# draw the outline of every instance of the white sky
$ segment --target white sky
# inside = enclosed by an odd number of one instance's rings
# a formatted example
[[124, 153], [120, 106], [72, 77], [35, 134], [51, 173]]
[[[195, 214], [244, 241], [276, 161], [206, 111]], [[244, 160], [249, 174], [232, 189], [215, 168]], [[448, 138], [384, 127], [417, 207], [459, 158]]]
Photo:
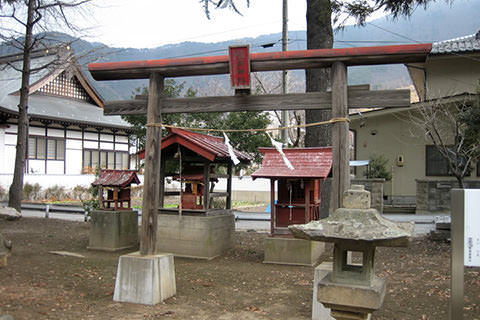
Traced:
[[[139, 1], [123, 0], [97, 0], [93, 18], [84, 23], [97, 25], [91, 31], [89, 41], [95, 40], [111, 46], [120, 47], [150, 48], [168, 44], [179, 43], [184, 41], [215, 42], [235, 39], [245, 37], [253, 37], [263, 34], [282, 32], [282, 0], [250, 0], [250, 7], [246, 8], [246, 0], [236, 0], [238, 9], [243, 13], [242, 17], [230, 9], [215, 9], [211, 5], [211, 20], [207, 19], [199, 0], [143, 0]], [[289, 30], [306, 30], [305, 16], [306, 12], [306, 0], [289, 0]]]

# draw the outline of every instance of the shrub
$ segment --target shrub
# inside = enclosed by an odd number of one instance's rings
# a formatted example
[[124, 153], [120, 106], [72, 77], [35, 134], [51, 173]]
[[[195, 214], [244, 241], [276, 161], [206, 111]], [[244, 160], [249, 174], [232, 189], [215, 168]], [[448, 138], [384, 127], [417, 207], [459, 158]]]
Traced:
[[40, 195], [41, 190], [41, 186], [37, 183], [33, 184], [27, 183], [25, 183], [23, 187], [23, 199], [28, 200], [39, 200], [41, 197], [41, 193]]
[[369, 179], [380, 178], [382, 178], [386, 180], [386, 181], [390, 181], [392, 178], [392, 173], [387, 169], [389, 160], [387, 159], [382, 155], [378, 155], [372, 154], [370, 157], [370, 161], [369, 165], [367, 169], [364, 173], [364, 176]]
[[86, 199], [90, 197], [90, 192], [89, 188], [81, 185], [78, 185], [74, 187], [72, 191], [71, 196], [74, 200], [79, 200]]
[[52, 201], [56, 201], [65, 199], [67, 195], [66, 192], [65, 188], [63, 186], [55, 185], [51, 187], [50, 187], [45, 190], [45, 199]]

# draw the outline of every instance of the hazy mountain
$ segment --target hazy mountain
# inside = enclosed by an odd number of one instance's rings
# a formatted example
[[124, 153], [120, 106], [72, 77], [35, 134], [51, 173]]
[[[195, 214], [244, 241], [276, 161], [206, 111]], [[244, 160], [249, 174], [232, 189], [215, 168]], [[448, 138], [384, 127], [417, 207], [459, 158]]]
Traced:
[[[363, 27], [357, 27], [349, 26], [335, 34], [335, 47], [370, 46], [430, 42], [444, 40], [476, 33], [480, 28], [480, 21], [477, 16], [480, 11], [480, 0], [456, 0], [450, 5], [443, 1], [431, 4], [426, 11], [422, 8], [418, 8], [410, 18], [404, 18], [393, 21], [387, 17], [375, 20]], [[265, 35], [254, 38], [246, 38], [214, 43], [185, 42], [177, 44], [171, 44], [151, 49], [121, 48], [110, 48], [98, 43], [92, 43], [82, 40], [76, 40], [64, 34], [52, 33], [47, 36], [52, 41], [73, 41], [72, 46], [78, 55], [83, 56], [80, 60], [85, 66], [91, 62], [104, 62], [172, 58], [226, 54], [229, 45], [242, 43], [249, 43], [252, 52], [268, 52], [281, 50], [281, 33]], [[372, 88], [382, 89], [404, 87], [411, 84], [404, 65], [384, 65], [380, 66], [349, 68], [349, 84], [371, 84]], [[133, 89], [147, 84], [146, 80], [123, 80], [120, 81], [95, 82], [96, 87], [106, 100], [121, 99], [129, 98]], [[199, 90], [199, 95], [212, 94], [219, 94], [229, 92], [229, 84], [226, 76], [210, 76], [205, 78], [179, 78], [180, 81], [186, 81], [186, 88], [191, 86]], [[289, 50], [303, 50], [306, 46], [306, 31], [301, 31], [289, 32]], [[291, 91], [304, 91], [304, 71], [294, 71], [290, 73]], [[0, 54], [13, 53], [12, 49], [2, 45], [0, 49]], [[276, 82], [275, 76], [262, 77], [267, 84]], [[272, 43], [272, 47], [265, 48], [261, 45]]]

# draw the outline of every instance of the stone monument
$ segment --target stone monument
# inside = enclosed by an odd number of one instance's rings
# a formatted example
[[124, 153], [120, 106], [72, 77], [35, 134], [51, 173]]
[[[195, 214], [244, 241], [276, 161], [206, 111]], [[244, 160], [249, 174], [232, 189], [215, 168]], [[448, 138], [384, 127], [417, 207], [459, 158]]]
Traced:
[[[338, 320], [363, 320], [370, 319], [371, 313], [381, 307], [385, 294], [385, 280], [375, 276], [374, 262], [375, 246], [407, 246], [413, 231], [414, 223], [397, 223], [384, 218], [374, 209], [370, 208], [370, 193], [364, 190], [364, 186], [352, 185], [350, 189], [345, 192], [343, 199], [343, 207], [336, 210], [332, 216], [321, 220], [302, 225], [294, 225], [289, 227], [295, 237], [310, 240], [334, 243], [333, 264], [333, 270], [318, 281], [317, 300], [326, 307], [331, 309], [331, 315]], [[351, 253], [361, 256], [362, 264], [353, 264], [349, 258]]]

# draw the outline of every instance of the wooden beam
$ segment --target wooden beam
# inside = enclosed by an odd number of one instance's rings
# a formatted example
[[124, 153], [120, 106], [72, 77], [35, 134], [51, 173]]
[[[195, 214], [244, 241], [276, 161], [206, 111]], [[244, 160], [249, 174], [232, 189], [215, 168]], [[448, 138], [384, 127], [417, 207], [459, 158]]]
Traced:
[[227, 186], [226, 190], [227, 194], [226, 203], [226, 209], [228, 210], [232, 209], [232, 183], [233, 167], [233, 163], [231, 162], [229, 162], [227, 166], [227, 177], [228, 175], [227, 182]]
[[[369, 65], [424, 62], [432, 46], [430, 42], [426, 44], [420, 44], [385, 46], [306, 50], [263, 53], [254, 53], [250, 55], [251, 67], [251, 72], [264, 71], [273, 71], [330, 67], [335, 62], [340, 61], [349, 66], [360, 65]], [[89, 70], [95, 80], [147, 79], [154, 72], [159, 73], [166, 77], [173, 77], [202, 75], [225, 74], [229, 73], [229, 55], [220, 56], [151, 60], [101, 63], [94, 63], [89, 65]]]
[[[300, 93], [280, 95], [223, 96], [221, 97], [208, 97], [165, 99], [162, 100], [162, 114], [175, 113], [216, 112], [259, 111], [280, 110], [293, 110], [330, 109], [332, 100], [332, 92], [314, 92], [312, 93]], [[371, 91], [354, 89], [350, 89], [348, 96], [348, 106], [350, 109], [371, 108], [383, 108], [406, 107], [410, 106], [410, 90], [387, 90]], [[135, 99], [137, 100], [115, 101], [106, 102], [104, 108], [104, 115], [141, 114], [146, 114], [147, 100], [143, 99]]]
[[[160, 189], [159, 183], [161, 162], [161, 128], [157, 127], [147, 127], [147, 132], [145, 150], [145, 163], [144, 188], [141, 232], [140, 251], [141, 255], [151, 255], [156, 254], [157, 228], [157, 218], [160, 199], [159, 193]], [[162, 122], [161, 111], [161, 95], [164, 89], [164, 78], [157, 73], [153, 73], [150, 78], [149, 94], [147, 113], [147, 123]]]
[[204, 182], [204, 199], [203, 197], [204, 203], [204, 208], [207, 212], [209, 210], [210, 206], [210, 162], [206, 161], [204, 163]]
[[[349, 148], [349, 126], [348, 122], [335, 122], [332, 127], [332, 142], [333, 164], [332, 195], [332, 209], [335, 210], [342, 207], [343, 199], [343, 194], [350, 186]], [[332, 117], [344, 118], [348, 118], [347, 89], [347, 68], [345, 64], [338, 62], [333, 64], [331, 69], [332, 85]]]
[[270, 179], [270, 235], [274, 235], [275, 230], [276, 216], [275, 194], [275, 181], [274, 179]]

